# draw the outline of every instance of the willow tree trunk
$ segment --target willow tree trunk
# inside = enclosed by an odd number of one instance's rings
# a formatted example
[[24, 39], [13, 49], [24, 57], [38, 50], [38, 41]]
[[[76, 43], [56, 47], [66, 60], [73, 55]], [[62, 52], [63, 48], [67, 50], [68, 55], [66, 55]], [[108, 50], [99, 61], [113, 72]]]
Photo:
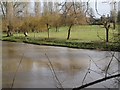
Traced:
[[7, 2], [6, 7], [6, 17], [8, 24], [7, 28], [8, 28], [7, 32], [7, 36], [12, 36], [13, 34], [13, 24], [12, 26], [13, 18], [13, 2]]

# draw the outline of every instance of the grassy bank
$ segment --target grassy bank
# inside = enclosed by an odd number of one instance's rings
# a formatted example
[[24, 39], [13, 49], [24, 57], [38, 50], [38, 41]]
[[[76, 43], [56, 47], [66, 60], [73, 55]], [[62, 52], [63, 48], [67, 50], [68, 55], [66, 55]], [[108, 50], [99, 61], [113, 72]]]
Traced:
[[[101, 28], [100, 26], [94, 25], [92, 26], [88, 25], [84, 25], [82, 26], [73, 26], [71, 30], [70, 39], [74, 40], [78, 42], [80, 41], [82, 42], [86, 41], [84, 42], [88, 41], [86, 42], [95, 41], [102, 41], [100, 40], [104, 41], [105, 39], [105, 28]], [[51, 28], [50, 31], [50, 38], [62, 39], [66, 39], [67, 37], [68, 29], [67, 25], [66, 27], [60, 27], [58, 32], [56, 32], [55, 28]], [[31, 33], [29, 31], [29, 37], [34, 38], [48, 38], [48, 34], [47, 32]], [[110, 29], [109, 32], [109, 40], [112, 41], [113, 41], [113, 37], [114, 33], [116, 33], [117, 30], [114, 30]], [[13, 36], [24, 36], [23, 33], [21, 34], [16, 34]]]
[[66, 47], [73, 48], [84, 49], [88, 49], [103, 50], [116, 51], [120, 51], [120, 48], [118, 44], [114, 43], [108, 43], [108, 45], [105, 44], [107, 43], [101, 42], [76, 42], [73, 40], [58, 39], [53, 39], [55, 38], [50, 39], [44, 38], [39, 38], [41, 39], [37, 38], [23, 37], [17, 37], [14, 36], [10, 37], [3, 37], [2, 40], [4, 41], [19, 42], [29, 43], [30, 44], [43, 45], [58, 46]]
[[116, 42], [115, 44], [114, 36], [116, 32], [117, 34], [117, 30], [114, 30], [110, 29], [109, 34], [109, 42], [111, 42], [106, 45], [106, 44], [104, 40], [105, 40], [105, 29], [100, 27], [101, 26], [87, 26], [83, 25], [85, 26], [76, 26], [72, 27], [71, 33], [70, 40], [66, 40], [68, 27], [61, 27], [59, 28], [59, 32], [56, 32], [55, 28], [50, 29], [50, 37], [48, 40], [47, 36], [47, 32], [42, 32], [36, 33], [30, 32], [32, 33], [28, 33], [28, 37], [24, 37], [23, 33], [14, 34], [14, 36], [10, 37], [6, 37], [6, 34], [4, 34], [2, 35], [2, 39], [0, 40], [6, 41], [21, 42], [33, 44], [42, 45], [43, 45], [60, 46], [73, 48], [88, 49], [106, 50], [119, 51], [120, 51], [120, 48], [118, 44]]

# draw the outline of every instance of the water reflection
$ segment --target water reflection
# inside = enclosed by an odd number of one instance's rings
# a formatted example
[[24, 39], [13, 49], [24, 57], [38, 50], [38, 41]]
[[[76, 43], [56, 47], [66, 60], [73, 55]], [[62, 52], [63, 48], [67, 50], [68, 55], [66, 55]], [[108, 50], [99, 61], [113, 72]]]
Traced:
[[[91, 69], [98, 71], [100, 71], [96, 66], [96, 64], [104, 71], [105, 68], [111, 58], [109, 52], [104, 52], [96, 51], [82, 50], [74, 49], [59, 47], [41, 46], [26, 44], [7, 42], [3, 42], [3, 68], [2, 66], [3, 72], [3, 87], [10, 87], [12, 82], [13, 77], [20, 61], [22, 58], [22, 62], [17, 73], [15, 82], [14, 87], [31, 88], [51, 88], [56, 87], [53, 75], [52, 74], [50, 67], [50, 63], [45, 55], [45, 52], [49, 58], [56, 73], [56, 74], [63, 85], [64, 87], [69, 88], [67, 87], [71, 88], [73, 87], [81, 84], [84, 76], [88, 68], [90, 59], [92, 58], [94, 62], [91, 63]], [[85, 82], [89, 82], [92, 80], [97, 79], [101, 77], [101, 75], [94, 73], [96, 72], [91, 72], [89, 76], [87, 78]], [[117, 70], [117, 62], [114, 58], [114, 60], [111, 65], [110, 68], [109, 72], [111, 73], [116, 70]], [[99, 86], [99, 84], [96, 86], [92, 86], [95, 87], [102, 87], [101, 83]], [[106, 85], [109, 83], [111, 84], [113, 82], [108, 81], [108, 82]], [[23, 53], [24, 55], [23, 60], [22, 57]]]

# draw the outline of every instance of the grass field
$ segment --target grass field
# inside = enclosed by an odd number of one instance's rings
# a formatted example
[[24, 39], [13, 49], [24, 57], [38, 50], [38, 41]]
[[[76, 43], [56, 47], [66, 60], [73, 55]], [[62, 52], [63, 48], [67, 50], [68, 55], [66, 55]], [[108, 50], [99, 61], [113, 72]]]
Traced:
[[[77, 41], [81, 42], [85, 42], [98, 41], [102, 41], [102, 39], [105, 40], [105, 28], [100, 28], [102, 27], [95, 25], [97, 26], [93, 25], [95, 26], [89, 26], [85, 25], [87, 26], [76, 26], [72, 27], [71, 33], [70, 40], [73, 40], [79, 42]], [[59, 27], [59, 32], [57, 32], [56, 33], [55, 28], [50, 29], [50, 38], [59, 39], [66, 39], [67, 37], [67, 33], [68, 27], [61, 27], [60, 29]], [[36, 38], [47, 38], [48, 36], [47, 37], [47, 32], [41, 32], [37, 33], [28, 33], [29, 37]], [[114, 30], [110, 29], [109, 34], [109, 38], [110, 42], [113, 41], [114, 38], [113, 37], [114, 34], [117, 33], [117, 30]], [[14, 34], [14, 36], [24, 36], [23, 33], [21, 34]]]
[[[23, 33], [15, 34], [13, 35], [15, 36], [10, 37], [6, 37], [5, 38], [6, 34], [3, 34], [3, 36], [2, 40], [11, 41], [23, 42], [30, 43], [46, 45], [63, 46], [75, 48], [81, 48], [94, 49], [98, 49], [102, 50], [100, 49], [106, 50], [105, 37], [105, 28], [103, 28], [99, 26], [96, 25], [92, 26], [85, 25], [81, 26], [76, 26], [72, 27], [70, 39], [68, 40], [66, 40], [67, 36], [68, 27], [61, 27], [59, 28], [59, 32], [56, 32], [55, 28], [50, 29], [50, 37], [51, 38], [47, 39], [48, 37], [47, 32], [43, 32], [35, 33], [31, 32], [31, 34], [29, 31], [27, 39], [25, 37]], [[109, 34], [109, 46], [111, 51], [111, 48], [118, 48], [113, 46], [116, 46], [113, 43], [115, 42], [114, 37], [115, 34], [117, 34], [117, 30], [110, 29]]]

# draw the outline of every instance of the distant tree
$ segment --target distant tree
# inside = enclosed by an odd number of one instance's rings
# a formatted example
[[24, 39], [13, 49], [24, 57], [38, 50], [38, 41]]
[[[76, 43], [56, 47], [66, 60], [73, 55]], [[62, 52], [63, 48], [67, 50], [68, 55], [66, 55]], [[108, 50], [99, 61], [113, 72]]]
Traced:
[[120, 11], [118, 11], [117, 22], [120, 23]]
[[81, 2], [76, 2], [78, 3], [74, 2], [65, 2], [62, 6], [61, 11], [62, 9], [63, 14], [62, 12], [62, 23], [63, 21], [64, 25], [67, 25], [69, 27], [68, 30], [67, 40], [70, 39], [71, 29], [73, 25], [78, 24], [78, 25], [83, 24], [86, 22], [85, 17], [84, 11], [82, 9]]
[[117, 11], [116, 10], [117, 4], [116, 6], [117, 2], [113, 0], [111, 3], [111, 14], [110, 12], [111, 16], [111, 17], [113, 25], [113, 29], [117, 28], [116, 27], [117, 15]]
[[24, 5], [22, 10], [23, 12], [24, 17], [29, 17], [29, 11], [28, 13], [29, 6], [29, 2], [24, 2], [23, 5]]
[[48, 11], [48, 3], [47, 2], [43, 2], [43, 14], [41, 15], [46, 15], [46, 14]]
[[52, 15], [54, 16], [54, 20], [53, 18], [51, 26], [56, 28], [56, 32], [60, 31], [59, 30], [59, 27], [62, 26], [61, 14], [60, 14], [56, 12], [55, 11]]
[[13, 34], [13, 24], [12, 26], [13, 18], [13, 2], [7, 2], [6, 5], [6, 18], [8, 23], [7, 28], [8, 29], [7, 32], [7, 36], [12, 36]]
[[[13, 13], [14, 17], [18, 17], [22, 15], [28, 14], [28, 8], [29, 2], [19, 2], [16, 0], [12, 2]], [[7, 14], [7, 3], [8, 3], [10, 2], [5, 2], [1, 1], [0, 4], [2, 12], [3, 17], [5, 18]]]
[[41, 12], [40, 7], [41, 7], [40, 4], [41, 6], [40, 0], [36, 0], [35, 3], [35, 16], [38, 16], [36, 17], [40, 16], [41, 13], [40, 10]]
[[58, 2], [54, 2], [54, 11], [58, 13], [59, 11], [59, 4], [58, 6], [59, 3]]
[[120, 11], [118, 11], [117, 21], [118, 25], [118, 41], [120, 44], [119, 40], [120, 42]]
[[52, 25], [52, 23], [54, 19], [54, 17], [51, 13], [47, 12], [45, 12], [47, 13], [40, 18], [42, 18], [41, 21], [42, 22], [46, 25], [47, 30], [48, 34], [48, 40], [50, 37], [50, 29]]
[[53, 2], [48, 2], [48, 12], [52, 14], [54, 10], [53, 9]]
[[109, 35], [110, 23], [110, 17], [109, 16], [107, 17], [106, 18], [104, 14], [101, 18], [101, 20], [105, 29], [106, 29], [106, 41], [108, 44], [109, 40]]
[[0, 2], [1, 10], [2, 12], [2, 16], [4, 17], [5, 20], [6, 14], [6, 9], [5, 11], [6, 3], [7, 2]]
[[12, 36], [14, 32], [18, 31], [18, 28], [22, 27], [20, 26], [21, 24], [21, 20], [24, 20], [21, 18], [26, 17], [29, 15], [28, 12], [28, 6], [29, 2], [19, 2], [16, 0], [17, 1], [9, 2], [5, 2], [1, 1], [0, 3], [3, 17], [4, 24], [3, 22], [4, 26], [3, 24], [4, 32], [6, 28], [7, 32], [7, 36]]
[[89, 20], [90, 24], [94, 24], [95, 22], [95, 17], [94, 13], [93, 8], [89, 8], [87, 12], [88, 16], [89, 16]]

